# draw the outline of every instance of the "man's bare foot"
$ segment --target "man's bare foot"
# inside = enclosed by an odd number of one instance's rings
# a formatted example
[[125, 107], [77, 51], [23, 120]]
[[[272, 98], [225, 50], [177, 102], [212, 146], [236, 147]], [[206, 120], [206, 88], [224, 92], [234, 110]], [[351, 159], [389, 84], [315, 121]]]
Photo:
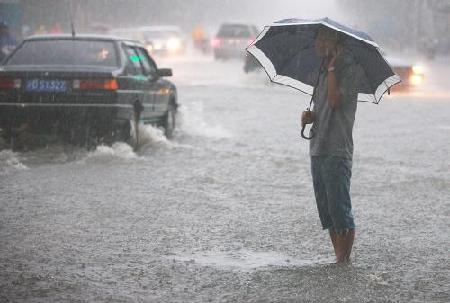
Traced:
[[334, 231], [330, 231], [330, 237], [332, 241], [336, 257], [336, 263], [346, 263], [350, 261], [350, 257], [354, 239], [355, 235], [355, 229], [350, 229], [341, 234], [339, 234]]

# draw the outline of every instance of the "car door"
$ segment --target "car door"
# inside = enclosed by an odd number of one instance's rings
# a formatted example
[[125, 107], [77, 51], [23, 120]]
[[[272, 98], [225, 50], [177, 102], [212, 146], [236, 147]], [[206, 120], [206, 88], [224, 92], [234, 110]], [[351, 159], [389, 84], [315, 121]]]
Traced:
[[136, 48], [136, 47], [128, 45], [122, 45], [126, 56], [126, 62], [125, 75], [121, 77], [125, 93], [129, 103], [133, 104], [137, 100], [144, 106], [140, 118], [144, 120], [150, 118], [154, 110], [154, 106], [152, 94], [150, 94], [149, 89], [151, 85], [144, 69], [139, 53]]
[[163, 79], [158, 76], [157, 67], [155, 63], [146, 50], [142, 48], [138, 48], [137, 51], [138, 51], [144, 68], [149, 78], [150, 88], [149, 86], [149, 91], [152, 96], [153, 103], [154, 109], [153, 117], [162, 117], [167, 110], [170, 94], [170, 90]]

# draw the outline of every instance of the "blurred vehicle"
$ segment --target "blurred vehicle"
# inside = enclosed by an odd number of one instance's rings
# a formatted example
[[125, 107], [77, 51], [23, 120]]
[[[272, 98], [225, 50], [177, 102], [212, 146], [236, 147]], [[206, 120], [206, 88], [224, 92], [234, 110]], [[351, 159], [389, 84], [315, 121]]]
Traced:
[[173, 55], [178, 55], [184, 53], [186, 47], [182, 32], [178, 26], [147, 26], [132, 28], [123, 28], [112, 30], [111, 33], [118, 36], [139, 41], [144, 44], [148, 52], [154, 55], [164, 56]]
[[211, 44], [214, 54], [215, 59], [244, 58], [245, 54], [245, 49], [257, 36], [259, 32], [256, 26], [248, 24], [230, 23], [223, 23], [220, 27], [215, 37], [212, 39]]
[[42, 24], [38, 26], [34, 32], [33, 35], [44, 35], [48, 34], [48, 32], [45, 26], [45, 25]]
[[177, 55], [181, 54], [185, 52], [186, 44], [183, 37], [182, 33], [179, 27], [175, 26], [147, 26], [145, 27], [140, 27], [139, 29], [143, 36], [143, 42], [150, 53], [157, 55]]
[[144, 36], [139, 31], [137, 28], [128, 27], [126, 28], [117, 28], [109, 30], [106, 34], [107, 34], [123, 39], [133, 40], [142, 43], [145, 47], [144, 40]]
[[138, 28], [114, 28], [116, 29], [112, 29], [106, 34], [108, 34], [125, 39], [138, 41], [142, 43], [144, 43], [143, 38], [143, 36], [141, 32], [139, 32]]
[[49, 32], [51, 34], [61, 34], [65, 31], [64, 30], [60, 23], [58, 22], [56, 22], [51, 28]]
[[105, 36], [85, 36], [52, 35], [50, 36], [36, 36], [25, 39], [5, 61], [5, 65], [0, 68], [0, 125], [5, 140], [15, 148], [14, 143], [23, 131], [39, 134], [53, 134], [69, 143], [91, 147], [99, 143], [110, 144], [115, 141], [125, 141], [137, 149], [139, 142], [139, 124], [152, 124], [163, 127], [168, 138], [173, 134], [178, 103], [176, 87], [170, 82], [161, 78], [172, 75], [171, 69], [159, 69], [142, 44], [128, 40]]
[[193, 43], [194, 49], [198, 50], [205, 54], [209, 53], [211, 49], [210, 42], [207, 34], [203, 26], [201, 25], [197, 25], [193, 30], [191, 34]]
[[404, 58], [399, 58], [387, 56], [386, 59], [392, 67], [395, 73], [400, 76], [402, 82], [394, 86], [392, 90], [393, 92], [404, 91], [409, 91], [414, 90], [420, 88], [423, 84], [425, 79], [424, 70], [422, 66], [414, 63]]

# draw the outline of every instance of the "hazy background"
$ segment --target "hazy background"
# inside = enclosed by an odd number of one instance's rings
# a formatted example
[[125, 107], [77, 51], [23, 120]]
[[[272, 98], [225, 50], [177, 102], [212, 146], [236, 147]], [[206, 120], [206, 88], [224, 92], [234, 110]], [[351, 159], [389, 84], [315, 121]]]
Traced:
[[383, 46], [401, 50], [410, 48], [421, 51], [427, 51], [432, 48], [439, 53], [449, 54], [450, 40], [448, 33], [450, 29], [450, 0], [381, 0], [377, 1], [361, 0], [324, 0], [320, 1], [290, 0], [265, 1], [255, 0], [110, 0], [0, 0], [0, 18], [9, 20], [17, 34], [26, 36], [35, 32], [40, 28], [50, 29], [58, 23], [65, 31], [69, 30], [70, 15], [73, 15], [76, 26], [79, 31], [90, 31], [100, 25], [107, 28], [126, 27], [142, 25], [169, 24], [179, 25], [188, 36], [194, 26], [203, 25], [213, 35], [221, 22], [238, 22], [253, 23], [260, 27], [277, 20], [290, 17], [315, 18], [327, 16], [369, 33]]

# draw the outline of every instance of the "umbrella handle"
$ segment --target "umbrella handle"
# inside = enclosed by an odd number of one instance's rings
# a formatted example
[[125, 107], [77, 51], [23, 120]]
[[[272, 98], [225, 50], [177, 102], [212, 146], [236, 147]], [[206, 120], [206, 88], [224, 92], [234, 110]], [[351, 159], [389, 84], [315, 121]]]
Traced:
[[311, 130], [310, 134], [311, 132], [311, 136], [309, 137], [307, 137], [304, 133], [306, 126], [306, 124], [302, 126], [301, 135], [302, 138], [307, 140], [311, 140], [314, 136], [314, 134], [312, 130]]

